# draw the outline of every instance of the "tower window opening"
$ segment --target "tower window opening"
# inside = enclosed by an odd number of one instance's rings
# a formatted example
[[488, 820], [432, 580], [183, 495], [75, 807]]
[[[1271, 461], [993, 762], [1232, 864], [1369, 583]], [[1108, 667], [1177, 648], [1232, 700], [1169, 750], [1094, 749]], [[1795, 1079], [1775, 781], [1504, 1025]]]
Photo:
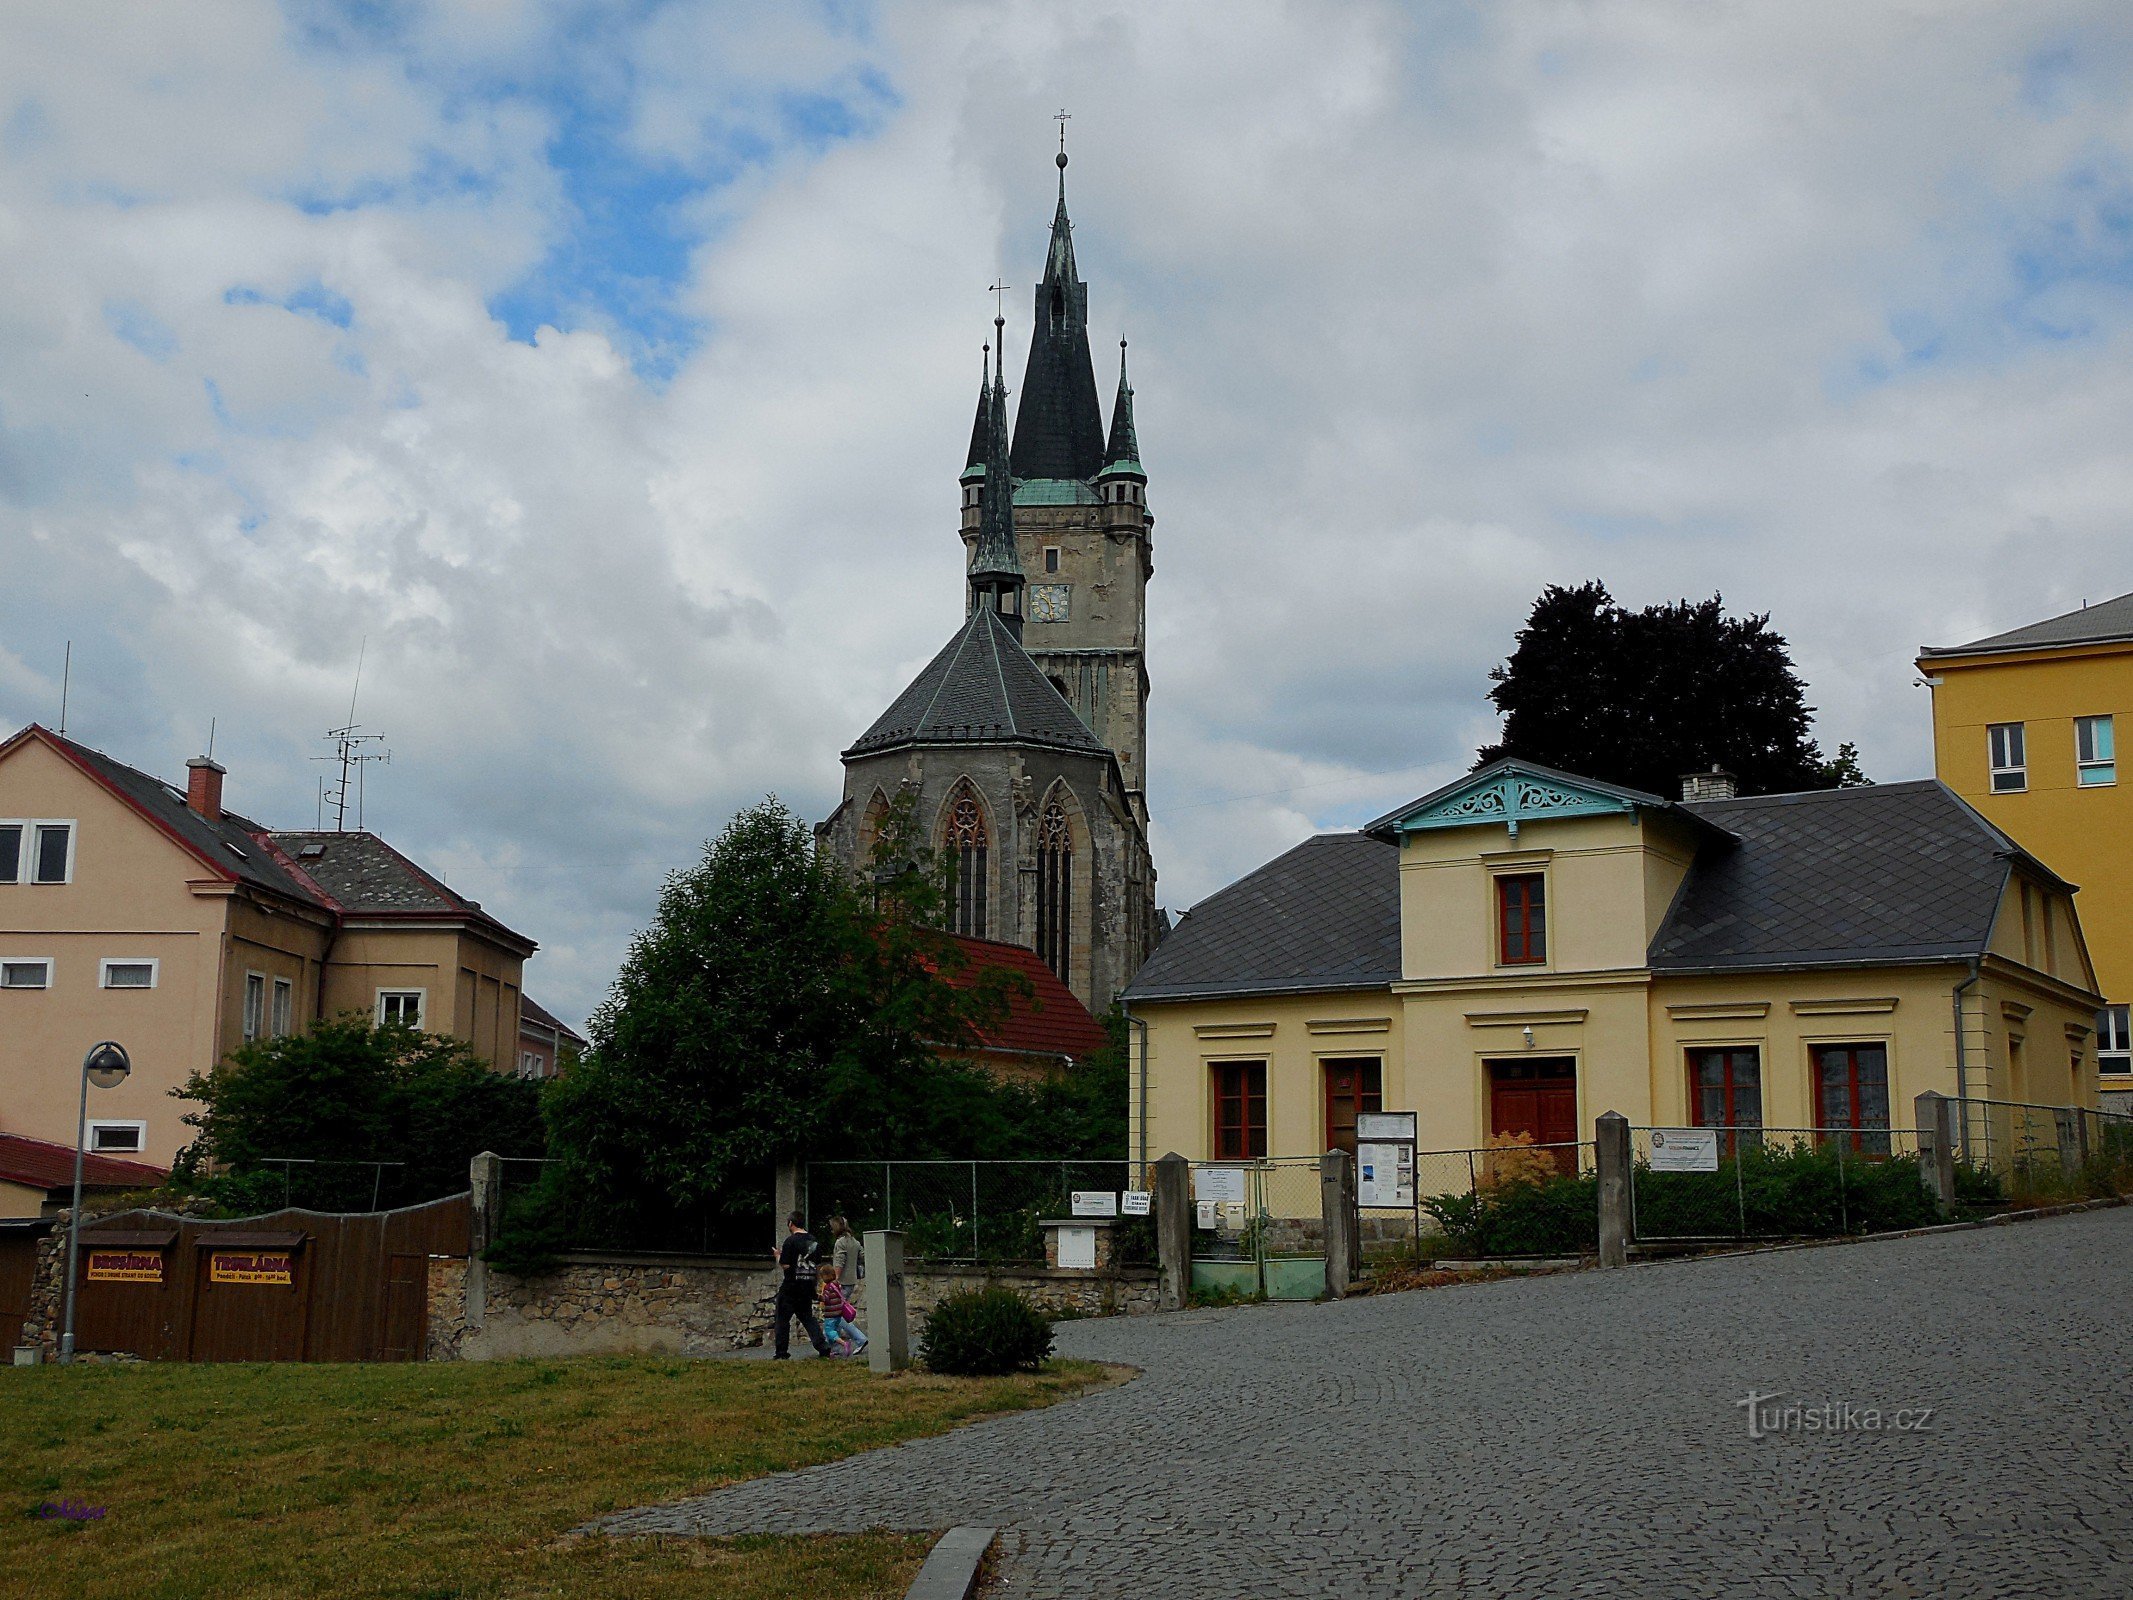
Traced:
[[982, 938], [988, 936], [988, 874], [989, 838], [983, 813], [974, 796], [967, 792], [959, 794], [952, 804], [945, 843], [955, 862], [956, 873], [951, 908], [953, 932]]

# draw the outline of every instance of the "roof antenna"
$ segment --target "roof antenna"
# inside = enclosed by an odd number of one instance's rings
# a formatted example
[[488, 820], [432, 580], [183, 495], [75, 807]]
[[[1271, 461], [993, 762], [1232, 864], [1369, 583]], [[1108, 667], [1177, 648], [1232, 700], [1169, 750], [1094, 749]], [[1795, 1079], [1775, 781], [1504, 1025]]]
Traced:
[[327, 731], [325, 737], [334, 742], [335, 754], [312, 759], [338, 763], [338, 778], [330, 784], [321, 779], [320, 828], [323, 832], [323, 810], [330, 806], [335, 812], [335, 832], [346, 832], [346, 813], [352, 798], [358, 813], [358, 831], [363, 827], [363, 769], [369, 763], [390, 762], [389, 750], [365, 751], [364, 745], [383, 741], [383, 733], [363, 731], [355, 718], [362, 666], [367, 649], [367, 635], [361, 642], [347, 723]]
[[217, 723], [218, 719], [211, 717], [209, 737], [206, 748], [206, 758], [211, 761], [213, 757]]
[[62, 737], [66, 735], [71, 671], [71, 640], [67, 640], [65, 646], [63, 665], [62, 699], [57, 732]]

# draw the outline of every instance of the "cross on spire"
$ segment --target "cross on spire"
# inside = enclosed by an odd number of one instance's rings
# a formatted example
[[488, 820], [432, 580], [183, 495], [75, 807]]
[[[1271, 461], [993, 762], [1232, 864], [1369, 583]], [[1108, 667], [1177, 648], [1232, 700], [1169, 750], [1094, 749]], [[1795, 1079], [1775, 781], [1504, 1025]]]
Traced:
[[1066, 130], [1065, 125], [1066, 121], [1071, 120], [1071, 114], [1063, 108], [1053, 117], [1059, 124], [1059, 142], [1060, 154], [1065, 155], [1064, 144]]

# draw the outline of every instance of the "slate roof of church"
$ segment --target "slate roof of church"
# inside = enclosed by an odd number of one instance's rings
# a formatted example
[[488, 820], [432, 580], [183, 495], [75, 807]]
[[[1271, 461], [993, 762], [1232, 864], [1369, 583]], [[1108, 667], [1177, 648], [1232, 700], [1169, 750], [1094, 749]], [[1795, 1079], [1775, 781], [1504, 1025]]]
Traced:
[[[1064, 165], [1044, 276], [1036, 289], [1033, 333], [1013, 430], [1012, 474], [1020, 480], [1091, 480], [1102, 470], [1106, 443], [1086, 326], [1086, 286], [1078, 279], [1064, 194]], [[1055, 294], [1060, 300], [1060, 315], [1053, 317], [1050, 304]]]
[[2133, 592], [2038, 622], [1960, 645], [1947, 647], [1921, 647], [1920, 659], [2060, 647], [2081, 644], [2133, 640]]
[[846, 759], [912, 744], [1016, 743], [1100, 755], [1109, 754], [990, 608], [974, 609], [964, 625], [860, 739], [843, 753]]
[[1737, 847], [1701, 853], [1651, 946], [1650, 965], [1664, 971], [1889, 963], [1966, 958], [1984, 952], [2012, 864], [2018, 860], [2052, 883], [2061, 881], [1942, 783], [1925, 781], [1687, 803], [1684, 808], [1733, 833]]
[[[2054, 885], [2064, 883], [1942, 783], [1929, 781], [1691, 803], [1681, 807], [1718, 831], [1709, 833], [1647, 954], [1654, 971], [1681, 972], [1880, 965], [1967, 959], [1985, 952], [2009, 874], [2018, 864]], [[1360, 832], [1312, 838], [1191, 909], [1145, 963], [1123, 997], [1130, 1002], [1246, 994], [1386, 987], [1400, 977], [1398, 846]]]
[[1386, 987], [1401, 976], [1397, 845], [1359, 832], [1315, 836], [1189, 909], [1145, 961], [1123, 997], [1130, 1002], [1228, 994]]

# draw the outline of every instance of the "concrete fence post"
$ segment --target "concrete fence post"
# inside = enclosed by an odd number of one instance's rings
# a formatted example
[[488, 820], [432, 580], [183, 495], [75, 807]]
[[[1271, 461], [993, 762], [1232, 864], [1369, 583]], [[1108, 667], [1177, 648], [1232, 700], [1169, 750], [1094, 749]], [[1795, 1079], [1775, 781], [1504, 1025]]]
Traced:
[[1158, 1309], [1164, 1311], [1181, 1310], [1189, 1303], [1193, 1220], [1189, 1162], [1173, 1151], [1154, 1163], [1153, 1199], [1158, 1248], [1159, 1274]]
[[480, 1329], [485, 1323], [486, 1273], [485, 1251], [501, 1232], [504, 1204], [502, 1159], [494, 1153], [485, 1151], [473, 1157], [470, 1163], [470, 1213], [468, 1254], [465, 1278], [465, 1325], [470, 1329]]
[[1632, 1160], [1629, 1122], [1621, 1114], [1610, 1111], [1598, 1117], [1596, 1125], [1596, 1148], [1599, 1254], [1601, 1267], [1626, 1267], [1628, 1246], [1632, 1237], [1632, 1215], [1631, 1202]]
[[1926, 1091], [1915, 1098], [1915, 1114], [1922, 1181], [1944, 1215], [1952, 1215], [1956, 1207], [1954, 1163], [1955, 1146], [1954, 1103], [1936, 1091]]
[[884, 1375], [909, 1367], [910, 1355], [905, 1268], [905, 1238], [902, 1230], [870, 1230], [864, 1234], [864, 1256], [867, 1291], [865, 1313], [869, 1367], [873, 1373]]
[[1335, 1149], [1321, 1156], [1321, 1182], [1325, 1256], [1325, 1285], [1328, 1298], [1341, 1299], [1360, 1275], [1359, 1218], [1355, 1161], [1348, 1152]]
[[790, 1215], [803, 1210], [803, 1199], [801, 1191], [801, 1167], [797, 1160], [779, 1161], [776, 1168], [774, 1206], [774, 1247], [781, 1244], [787, 1233], [787, 1220]]
[[2075, 1107], [2060, 1107], [2053, 1110], [2057, 1146], [2063, 1174], [2070, 1179], [2077, 1176], [2083, 1163], [2081, 1113]]

